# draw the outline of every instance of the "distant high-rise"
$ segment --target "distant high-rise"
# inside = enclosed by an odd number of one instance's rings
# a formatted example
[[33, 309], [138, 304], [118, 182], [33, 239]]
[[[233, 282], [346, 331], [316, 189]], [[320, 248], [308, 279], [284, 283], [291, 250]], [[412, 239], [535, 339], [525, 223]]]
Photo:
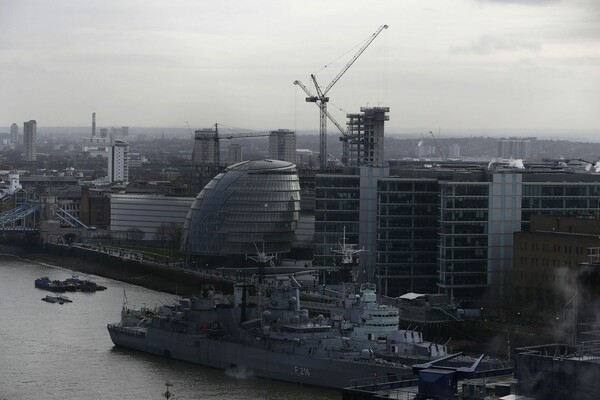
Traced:
[[269, 140], [269, 158], [272, 159], [291, 162], [292, 163], [296, 163], [296, 137], [295, 132], [284, 129], [279, 129], [270, 133]]
[[94, 138], [95, 138], [96, 134], [96, 112], [92, 113], [92, 133], [91, 137]]
[[229, 153], [228, 157], [229, 163], [237, 163], [242, 161], [242, 154], [243, 154], [242, 150], [243, 150], [241, 145], [236, 143], [231, 143], [229, 149]]
[[129, 134], [129, 127], [125, 126], [124, 126], [120, 128], [116, 127], [112, 127], [110, 132], [112, 137], [127, 137]]
[[449, 146], [449, 150], [448, 155], [450, 157], [460, 157], [460, 145], [455, 143]]
[[192, 161], [203, 164], [218, 165], [220, 158], [220, 146], [216, 130], [209, 128], [207, 129], [202, 129], [195, 131], [194, 142], [194, 146], [192, 156]]
[[108, 128], [101, 128], [100, 131], [100, 137], [103, 138], [107, 138], [109, 137], [108, 132]]
[[534, 138], [521, 138], [511, 137], [507, 139], [503, 138], [498, 140], [497, 145], [497, 157], [502, 158], [511, 159], [527, 159], [531, 158], [531, 141], [536, 139]]
[[36, 161], [37, 143], [36, 141], [37, 137], [37, 124], [35, 120], [31, 120], [24, 123], [24, 135], [25, 157], [26, 161]]
[[17, 124], [15, 123], [14, 122], [11, 126], [10, 133], [11, 136], [10, 137], [11, 143], [15, 144], [18, 142], [19, 138], [19, 128]]
[[379, 166], [383, 165], [384, 159], [384, 124], [390, 117], [385, 113], [389, 112], [389, 107], [361, 107], [360, 113], [352, 114], [347, 114], [347, 124], [349, 135], [348, 147], [349, 151], [347, 155], [349, 159], [344, 161], [347, 165], [370, 166]]
[[111, 182], [122, 182], [127, 183], [128, 181], [129, 159], [128, 161], [128, 143], [120, 140], [115, 140], [109, 148], [108, 161], [108, 177]]

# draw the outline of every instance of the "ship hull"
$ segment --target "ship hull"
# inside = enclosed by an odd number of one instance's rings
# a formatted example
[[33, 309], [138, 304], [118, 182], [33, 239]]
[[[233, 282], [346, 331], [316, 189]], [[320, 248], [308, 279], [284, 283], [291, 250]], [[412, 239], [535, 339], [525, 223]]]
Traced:
[[196, 335], [171, 332], [138, 331], [109, 324], [108, 329], [112, 340], [115, 345], [170, 358], [224, 370], [237, 374], [338, 389], [352, 386], [355, 381], [375, 377], [391, 381], [395, 381], [412, 372], [410, 368], [396, 365], [312, 356], [304, 354], [296, 354], [281, 348], [277, 351], [264, 347], [258, 347], [226, 340], [211, 338], [201, 334]]

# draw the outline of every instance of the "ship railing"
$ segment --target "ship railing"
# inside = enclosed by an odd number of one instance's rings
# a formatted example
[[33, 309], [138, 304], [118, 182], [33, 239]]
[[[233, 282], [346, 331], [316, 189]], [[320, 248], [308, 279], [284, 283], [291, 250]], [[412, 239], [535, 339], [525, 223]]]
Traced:
[[146, 334], [146, 332], [142, 330], [137, 329], [130, 327], [123, 327], [117, 324], [108, 324], [107, 327], [110, 330], [117, 332], [126, 334], [131, 336], [135, 336], [144, 337]]
[[395, 375], [377, 376], [359, 379], [351, 381], [351, 386], [348, 388], [359, 389], [371, 392], [376, 391], [414, 386], [418, 385], [418, 376], [408, 372], [406, 374], [400, 375]]

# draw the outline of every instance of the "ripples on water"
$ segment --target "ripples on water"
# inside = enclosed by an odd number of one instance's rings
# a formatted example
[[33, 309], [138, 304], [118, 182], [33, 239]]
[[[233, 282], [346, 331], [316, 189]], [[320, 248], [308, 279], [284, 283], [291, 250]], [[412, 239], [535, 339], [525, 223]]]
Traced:
[[106, 291], [91, 293], [66, 293], [74, 302], [61, 305], [40, 301], [48, 292], [34, 288], [34, 280], [42, 276], [48, 276], [52, 279], [66, 279], [72, 271], [0, 255], [0, 399], [160, 399], [165, 390], [165, 381], [175, 384], [170, 390], [177, 399], [245, 400], [249, 399], [288, 400], [341, 399], [341, 392], [255, 378], [243, 378], [229, 376], [222, 371], [114, 347], [106, 329], [107, 323], [118, 321], [125, 289], [129, 305], [134, 306], [152, 306], [169, 302], [174, 296], [103, 278], [80, 274], [80, 278], [92, 280], [107, 287]]

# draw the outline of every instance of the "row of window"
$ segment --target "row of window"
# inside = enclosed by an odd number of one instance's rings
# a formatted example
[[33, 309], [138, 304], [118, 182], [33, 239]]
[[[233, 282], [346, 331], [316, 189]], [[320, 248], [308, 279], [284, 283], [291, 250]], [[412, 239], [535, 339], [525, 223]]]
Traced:
[[520, 250], [526, 250], [530, 249], [536, 251], [540, 251], [547, 252], [571, 254], [573, 254], [573, 249], [576, 255], [587, 255], [588, 251], [587, 247], [579, 246], [566, 245], [545, 243], [533, 242], [522, 241], [520, 244]]

